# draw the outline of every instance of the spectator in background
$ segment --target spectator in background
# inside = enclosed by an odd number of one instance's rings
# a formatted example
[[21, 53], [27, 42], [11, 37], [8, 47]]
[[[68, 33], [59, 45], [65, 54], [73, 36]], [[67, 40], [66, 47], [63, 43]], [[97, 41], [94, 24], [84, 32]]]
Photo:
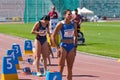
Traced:
[[78, 44], [83, 44], [84, 42], [85, 41], [83, 32], [80, 30], [80, 26], [82, 21], [82, 16], [78, 14], [78, 10], [77, 9], [73, 10], [75, 11], [75, 15], [74, 13], [72, 17], [73, 22], [77, 24], [77, 30], [78, 40]]
[[94, 18], [94, 22], [97, 22], [98, 20], [99, 19], [97, 15], [95, 15]]
[[[49, 30], [50, 34], [51, 35], [58, 21], [58, 15], [56, 11], [55, 12], [55, 7], [53, 6], [52, 5], [51, 10], [52, 11], [48, 12], [48, 16], [50, 16], [50, 25], [49, 29], [50, 31]], [[53, 58], [54, 56], [52, 52], [52, 48], [50, 48], [55, 46], [52, 44], [50, 44], [51, 40], [49, 38], [48, 40], [50, 52]], [[59, 42], [59, 37], [58, 36], [56, 37], [58, 40]], [[58, 42], [57, 41], [57, 43], [58, 43]]]
[[56, 11], [55, 12], [55, 7], [53, 6], [52, 5], [51, 10], [52, 11], [48, 12], [48, 16], [49, 15], [51, 19], [57, 19], [58, 17], [58, 15]]
[[75, 14], [73, 14], [72, 19], [77, 25], [77, 32], [80, 32], [80, 26], [82, 19], [81, 15], [78, 14], [78, 10], [77, 9], [73, 10], [75, 11]]

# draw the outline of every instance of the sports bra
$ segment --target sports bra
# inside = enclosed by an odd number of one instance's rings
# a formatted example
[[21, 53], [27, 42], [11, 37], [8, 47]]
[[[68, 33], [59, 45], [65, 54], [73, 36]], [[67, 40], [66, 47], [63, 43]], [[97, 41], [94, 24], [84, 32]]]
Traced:
[[62, 27], [60, 31], [60, 34], [61, 40], [64, 39], [73, 39], [74, 35], [74, 22], [71, 21], [69, 25], [67, 23], [66, 25], [64, 21], [61, 21], [62, 25]]
[[39, 36], [46, 36], [47, 32], [48, 25], [47, 23], [46, 27], [43, 27], [40, 21], [39, 22], [39, 27], [38, 31], [40, 32]]

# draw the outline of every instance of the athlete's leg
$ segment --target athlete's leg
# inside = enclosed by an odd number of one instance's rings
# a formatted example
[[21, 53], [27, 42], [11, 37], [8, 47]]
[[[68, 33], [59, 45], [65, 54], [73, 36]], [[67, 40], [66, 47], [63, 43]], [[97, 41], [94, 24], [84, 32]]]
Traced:
[[67, 65], [67, 80], [72, 80], [72, 70], [75, 57], [76, 53], [75, 54], [75, 49], [73, 48], [67, 55], [66, 59]]
[[52, 57], [53, 59], [54, 57], [54, 56], [50, 45], [48, 43], [49, 47], [49, 52]]
[[58, 63], [59, 67], [59, 70], [61, 74], [62, 75], [65, 64], [66, 57], [67, 53], [65, 49], [62, 47], [60, 47], [60, 51], [56, 53], [60, 54], [59, 55], [58, 59], [59, 61], [59, 65]]
[[36, 39], [34, 43], [35, 45], [35, 59], [34, 63], [36, 64], [36, 71], [39, 72], [39, 62], [41, 55], [41, 45], [39, 41], [37, 40]]
[[47, 57], [49, 64], [51, 64], [50, 55], [52, 51], [51, 50], [50, 44], [48, 42], [48, 50], [49, 48], [48, 55], [48, 59]]
[[35, 63], [35, 57], [36, 59], [35, 55], [36, 57], [35, 50], [35, 40], [33, 43], [33, 50], [32, 48], [33, 54], [33, 60], [34, 58], [33, 66]]
[[47, 60], [49, 53], [49, 49], [47, 41], [43, 43], [45, 44], [42, 45], [42, 54], [44, 65], [44, 71], [48, 70], [47, 69]]
[[47, 60], [48, 58], [49, 66], [51, 63], [50, 56], [50, 52], [49, 52], [48, 56]]

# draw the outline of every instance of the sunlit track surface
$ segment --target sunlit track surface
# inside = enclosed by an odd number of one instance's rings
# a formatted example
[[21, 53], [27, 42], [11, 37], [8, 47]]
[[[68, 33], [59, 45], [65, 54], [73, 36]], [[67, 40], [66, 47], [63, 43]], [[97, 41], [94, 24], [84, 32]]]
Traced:
[[[78, 52], [76, 56], [76, 57], [73, 69], [73, 80], [120, 80], [120, 63], [115, 59], [108, 58], [95, 56], [87, 55], [80, 52]], [[9, 35], [0, 34], [0, 59], [4, 56], [7, 49], [11, 49], [11, 47], [12, 43], [16, 43], [20, 44], [21, 50], [23, 52], [23, 41], [24, 39], [16, 37], [8, 36]], [[23, 54], [23, 61], [22, 61], [19, 63], [21, 70], [17, 70], [18, 74], [19, 80], [45, 80], [45, 77], [39, 77], [31, 75], [26, 75], [22, 73], [22, 68], [27, 67], [25, 66], [32, 68], [30, 69], [34, 71], [35, 69], [33, 65], [29, 64], [25, 61], [28, 57], [29, 57], [33, 58], [31, 56], [25, 55]], [[57, 60], [57, 58], [51, 58], [52, 64], [50, 67], [48, 64], [48, 68], [49, 70], [53, 70], [58, 71]], [[66, 67], [65, 65], [63, 76], [63, 80], [66, 80]], [[0, 73], [1, 71], [1, 60], [0, 61]], [[1, 80], [1, 75], [0, 78]], [[43, 67], [42, 65], [41, 67]]]

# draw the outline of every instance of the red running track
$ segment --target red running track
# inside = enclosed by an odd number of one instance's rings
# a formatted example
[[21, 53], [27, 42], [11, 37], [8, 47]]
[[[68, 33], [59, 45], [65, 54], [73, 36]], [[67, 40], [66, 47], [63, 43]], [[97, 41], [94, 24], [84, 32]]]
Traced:
[[[95, 56], [80, 52], [77, 52], [77, 53], [73, 69], [73, 80], [120, 80], [120, 63], [116, 61], [118, 60], [117, 59], [105, 58], [106, 57]], [[5, 52], [6, 50], [11, 48], [11, 44], [13, 43], [17, 43], [20, 44], [21, 50], [22, 52], [23, 50], [23, 41], [24, 39], [16, 37], [10, 36], [4, 34], [0, 34], [0, 60], [5, 54]], [[18, 74], [19, 80], [45, 80], [45, 77], [39, 77], [31, 75], [26, 75], [22, 74], [22, 70], [17, 70]], [[23, 54], [23, 61], [19, 64], [21, 69], [27, 66], [28, 67], [29, 67], [33, 70], [34, 70], [34, 66], [27, 63], [25, 61], [29, 56]], [[57, 59], [56, 58], [52, 59], [51, 57], [52, 65], [47, 67], [49, 68], [47, 69], [54, 70], [58, 71], [57, 63]], [[61, 80], [66, 80], [66, 74], [65, 76], [66, 72], [66, 66], [64, 69], [63, 79]], [[1, 59], [0, 61], [0, 73], [1, 71]], [[1, 80], [1, 75], [0, 78]]]

